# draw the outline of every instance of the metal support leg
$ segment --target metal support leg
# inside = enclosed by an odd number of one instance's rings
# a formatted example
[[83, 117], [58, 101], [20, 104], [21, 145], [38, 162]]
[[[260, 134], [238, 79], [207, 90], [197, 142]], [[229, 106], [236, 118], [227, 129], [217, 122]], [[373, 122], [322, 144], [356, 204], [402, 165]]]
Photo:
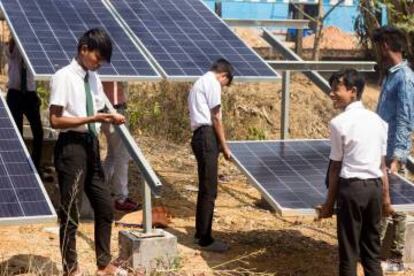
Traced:
[[290, 138], [289, 137], [289, 116], [290, 94], [289, 90], [290, 84], [290, 71], [283, 71], [282, 76], [282, 89], [281, 110], [281, 138], [282, 140]]
[[144, 234], [148, 234], [152, 232], [152, 209], [151, 196], [151, 192], [150, 188], [145, 180], [144, 180], [142, 185], [144, 202], [143, 209], [143, 222]]

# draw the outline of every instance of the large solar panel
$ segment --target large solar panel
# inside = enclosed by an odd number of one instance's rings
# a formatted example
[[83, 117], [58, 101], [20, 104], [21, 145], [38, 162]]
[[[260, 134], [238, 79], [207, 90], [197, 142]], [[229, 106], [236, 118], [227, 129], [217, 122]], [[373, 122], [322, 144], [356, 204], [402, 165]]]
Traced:
[[192, 80], [202, 75], [216, 59], [223, 57], [227, 59], [234, 65], [237, 79], [258, 81], [277, 79], [277, 74], [252, 50], [245, 45], [228, 27], [225, 23], [212, 12], [208, 8], [201, 0], [162, 0], [114, 0], [108, 1], [104, 0], [116, 11], [123, 22], [142, 43], [152, 57], [158, 62], [159, 68], [167, 78]]
[[[235, 162], [238, 166], [247, 176], [252, 184], [258, 188], [266, 200], [278, 211], [283, 215], [315, 215], [314, 207], [325, 202], [327, 191], [325, 180], [329, 158], [330, 149], [329, 140], [290, 140], [288, 141], [242, 141], [229, 143]], [[414, 185], [407, 180], [398, 176], [390, 176], [390, 188], [392, 204], [396, 210], [405, 211], [414, 211]]]
[[104, 28], [110, 35], [114, 44], [114, 50], [111, 64], [105, 65], [98, 71], [102, 79], [117, 80], [152, 79], [159, 79], [160, 77], [128, 35], [100, 0], [1, 0], [1, 6], [7, 20], [20, 49], [34, 74], [36, 79], [46, 79], [60, 68], [67, 65], [77, 52], [77, 42], [80, 36], [87, 30], [94, 27]]
[[26, 149], [20, 136], [5, 102], [4, 98], [0, 95], [0, 193], [0, 224], [13, 223], [56, 222], [56, 215], [54, 209], [48, 197]]

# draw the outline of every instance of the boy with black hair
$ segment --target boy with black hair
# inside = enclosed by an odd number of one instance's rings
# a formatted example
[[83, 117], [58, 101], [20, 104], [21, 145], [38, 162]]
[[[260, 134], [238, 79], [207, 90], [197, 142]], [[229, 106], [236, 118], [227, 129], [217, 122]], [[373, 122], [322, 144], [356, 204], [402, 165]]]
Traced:
[[211, 66], [209, 71], [197, 80], [191, 89], [188, 98], [188, 103], [193, 134], [191, 145], [197, 161], [198, 170], [199, 188], [197, 201], [195, 241], [200, 245], [203, 250], [218, 252], [224, 252], [228, 250], [228, 245], [221, 241], [212, 239], [212, 224], [215, 201], [217, 193], [218, 156], [221, 150], [226, 160], [231, 160], [231, 153], [226, 143], [223, 125], [221, 115], [221, 95], [222, 87], [231, 85], [233, 77], [233, 67], [226, 59], [219, 59]]
[[363, 92], [365, 82], [361, 75], [355, 69], [347, 69], [333, 74], [329, 80], [331, 87], [330, 96], [335, 108], [344, 110], [329, 123], [331, 146], [329, 176], [329, 184], [327, 200], [319, 209], [319, 218], [325, 218], [333, 216], [335, 201], [337, 208], [337, 230], [339, 253], [339, 275], [356, 276], [357, 262], [360, 258], [366, 276], [375, 276], [382, 275], [379, 257], [380, 253], [380, 225], [382, 213], [388, 214], [391, 210], [388, 187], [388, 180], [386, 172], [385, 159], [387, 140], [387, 124], [376, 114], [364, 108], [360, 100]]
[[101, 81], [96, 71], [104, 61], [110, 62], [112, 51], [112, 43], [108, 35], [102, 29], [92, 29], [83, 34], [78, 43], [78, 52], [76, 57], [71, 63], [54, 74], [51, 81], [51, 90], [49, 111], [51, 127], [61, 130], [55, 149], [55, 165], [58, 177], [61, 201], [61, 206], [59, 214], [60, 224], [60, 247], [62, 256], [64, 275], [82, 275], [78, 263], [76, 249], [76, 235], [79, 219], [78, 211], [79, 197], [83, 188], [88, 197], [94, 211], [95, 219], [95, 245], [97, 264], [97, 275], [127, 275], [126, 271], [111, 264], [110, 246], [113, 212], [109, 187], [105, 185], [104, 176], [100, 160], [98, 135], [100, 123], [123, 124], [125, 119], [121, 114], [107, 114], [97, 112], [104, 108], [104, 96]]
[[[406, 162], [411, 150], [411, 137], [414, 126], [414, 74], [407, 61], [403, 59], [403, 53], [405, 46], [405, 38], [403, 32], [397, 28], [390, 26], [385, 26], [375, 30], [373, 36], [373, 41], [377, 44], [385, 72], [382, 83], [382, 87], [377, 110], [379, 116], [388, 123], [388, 140], [386, 162], [390, 172], [394, 174], [399, 173], [405, 175], [406, 171]], [[383, 218], [382, 227], [382, 240], [385, 236], [389, 225], [393, 223], [393, 239], [391, 243], [391, 254], [389, 260], [383, 263], [384, 271], [391, 272], [404, 271], [403, 256], [405, 237], [406, 214], [402, 212], [393, 212], [391, 216]]]

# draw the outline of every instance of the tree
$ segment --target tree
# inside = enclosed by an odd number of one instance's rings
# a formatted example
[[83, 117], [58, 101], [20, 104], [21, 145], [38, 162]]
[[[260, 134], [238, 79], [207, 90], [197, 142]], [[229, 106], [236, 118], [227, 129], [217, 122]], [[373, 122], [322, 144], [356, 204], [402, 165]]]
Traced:
[[306, 13], [299, 5], [295, 4], [293, 4], [293, 5], [297, 11], [303, 15], [303, 16], [316, 24], [314, 45], [312, 57], [313, 60], [319, 60], [320, 58], [320, 42], [322, 38], [323, 33], [322, 32], [325, 20], [333, 10], [346, 0], [340, 0], [334, 5], [324, 14], [323, 11], [323, 0], [319, 0], [318, 3], [318, 13], [316, 17], [313, 17]]

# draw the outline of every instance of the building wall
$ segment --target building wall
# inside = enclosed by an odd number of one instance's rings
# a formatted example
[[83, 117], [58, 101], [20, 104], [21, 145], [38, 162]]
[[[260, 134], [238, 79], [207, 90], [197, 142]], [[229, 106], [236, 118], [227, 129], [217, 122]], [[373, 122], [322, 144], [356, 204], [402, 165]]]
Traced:
[[[236, 0], [230, 1], [222, 1], [222, 12], [224, 18], [251, 19], [284, 19], [288, 18], [288, 1], [284, 0]], [[345, 0], [345, 3], [335, 8], [335, 9], [328, 17], [325, 21], [325, 26], [336, 26], [347, 32], [353, 32], [353, 27], [355, 19], [357, 15], [357, 5], [355, 5], [356, 0], [355, 1], [349, 0]], [[328, 11], [337, 0], [324, 0], [324, 12]], [[213, 0], [203, 0], [213, 11], [215, 1]], [[314, 1], [305, 1], [302, 3], [311, 2], [316, 2]]]

